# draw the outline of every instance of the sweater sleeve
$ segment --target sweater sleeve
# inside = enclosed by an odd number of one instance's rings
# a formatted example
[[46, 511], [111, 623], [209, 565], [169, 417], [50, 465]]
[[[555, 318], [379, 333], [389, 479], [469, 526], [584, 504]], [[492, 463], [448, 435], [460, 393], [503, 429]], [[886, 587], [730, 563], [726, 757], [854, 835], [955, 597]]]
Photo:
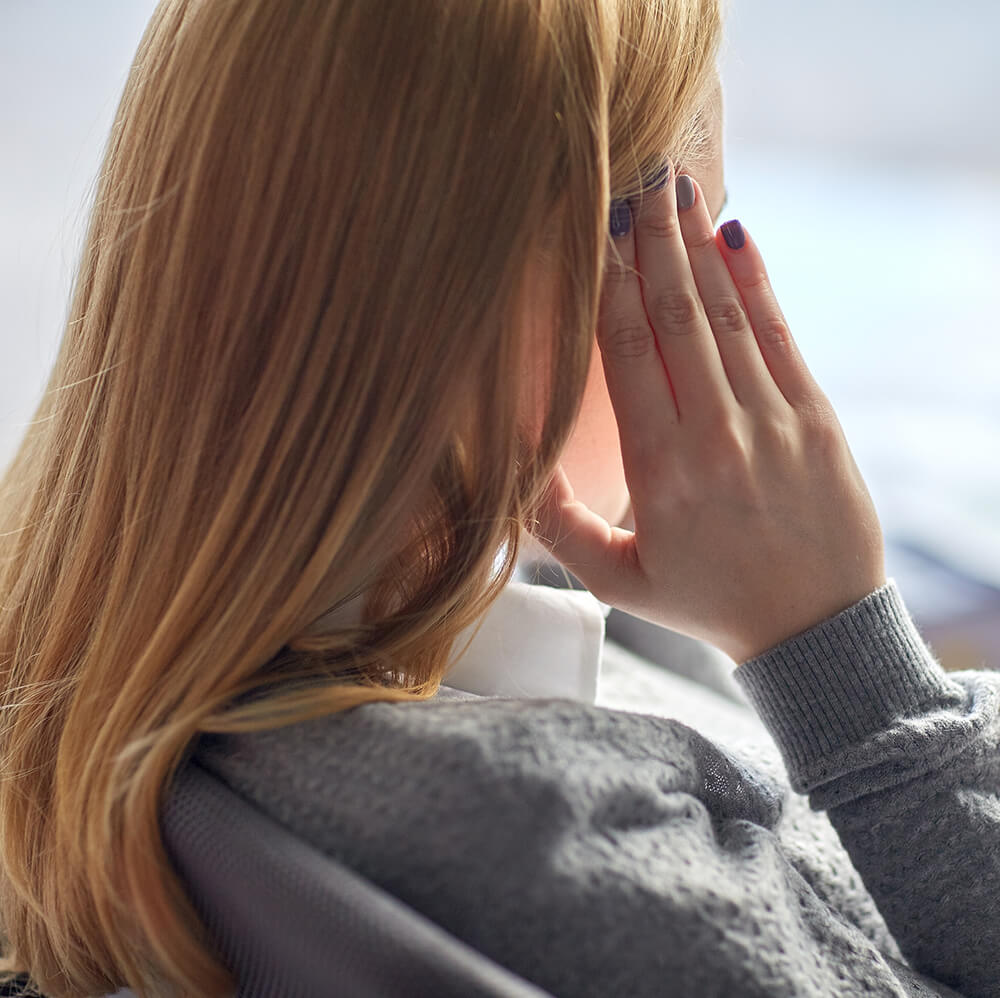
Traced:
[[1000, 673], [992, 671], [945, 672], [922, 640], [893, 581], [852, 607], [736, 669], [735, 676], [779, 747], [794, 791], [808, 795], [811, 808], [825, 811], [906, 958], [916, 969], [972, 998], [1000, 997], [1000, 687]]

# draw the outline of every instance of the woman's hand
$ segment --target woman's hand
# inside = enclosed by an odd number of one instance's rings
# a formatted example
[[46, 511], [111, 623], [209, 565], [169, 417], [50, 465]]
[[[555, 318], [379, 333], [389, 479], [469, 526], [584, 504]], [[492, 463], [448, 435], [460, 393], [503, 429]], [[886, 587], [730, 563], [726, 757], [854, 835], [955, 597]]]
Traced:
[[836, 614], [885, 584], [883, 536], [875, 510], [831, 405], [806, 368], [775, 299], [759, 251], [736, 222], [715, 233], [701, 191], [692, 180], [681, 178], [694, 205], [678, 212], [675, 184], [646, 197], [630, 233], [614, 241], [621, 260], [609, 253], [597, 339], [619, 430], [625, 476], [631, 496], [635, 533], [612, 526], [575, 499], [572, 487], [560, 465], [537, 512], [536, 538], [599, 599], [636, 616], [710, 642], [740, 663]]

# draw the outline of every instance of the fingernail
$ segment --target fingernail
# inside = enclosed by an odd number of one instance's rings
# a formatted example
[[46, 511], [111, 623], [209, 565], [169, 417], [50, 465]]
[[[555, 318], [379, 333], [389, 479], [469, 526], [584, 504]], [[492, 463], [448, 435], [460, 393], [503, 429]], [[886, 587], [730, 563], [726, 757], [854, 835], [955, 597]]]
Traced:
[[696, 196], [694, 186], [690, 176], [683, 174], [677, 177], [676, 185], [677, 205], [678, 209], [682, 211], [690, 208], [694, 205]]
[[610, 208], [610, 215], [609, 226], [611, 235], [615, 238], [621, 238], [629, 234], [631, 227], [631, 211], [627, 200], [612, 200]]
[[721, 230], [726, 243], [729, 248], [733, 250], [740, 250], [745, 244], [745, 234], [741, 223], [737, 220], [732, 220], [722, 225]]

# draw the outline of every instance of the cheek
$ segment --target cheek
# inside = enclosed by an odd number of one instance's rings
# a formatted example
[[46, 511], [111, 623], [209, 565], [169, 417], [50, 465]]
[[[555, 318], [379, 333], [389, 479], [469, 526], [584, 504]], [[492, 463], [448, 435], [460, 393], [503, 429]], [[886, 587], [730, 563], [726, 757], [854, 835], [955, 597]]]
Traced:
[[[578, 499], [614, 525], [620, 523], [628, 511], [629, 497], [622, 463], [617, 423], [606, 385], [600, 352], [595, 343], [578, 419], [561, 455], [561, 461]], [[525, 317], [528, 349], [522, 358], [520, 379], [522, 432], [537, 445], [545, 413], [547, 377], [547, 351], [532, 350], [530, 344], [542, 342], [542, 337], [549, 335], [544, 317], [551, 314], [551, 301], [537, 290]]]
[[626, 511], [629, 499], [621, 456], [618, 428], [607, 389], [599, 350], [594, 349], [586, 388], [578, 420], [563, 453], [562, 462], [578, 499], [613, 524], [620, 522]]
[[605, 380], [603, 366], [599, 350], [594, 348], [588, 378], [580, 413], [571, 441], [576, 443], [575, 450], [583, 450], [585, 443], [597, 446], [602, 457], [613, 451], [620, 456], [617, 425]]

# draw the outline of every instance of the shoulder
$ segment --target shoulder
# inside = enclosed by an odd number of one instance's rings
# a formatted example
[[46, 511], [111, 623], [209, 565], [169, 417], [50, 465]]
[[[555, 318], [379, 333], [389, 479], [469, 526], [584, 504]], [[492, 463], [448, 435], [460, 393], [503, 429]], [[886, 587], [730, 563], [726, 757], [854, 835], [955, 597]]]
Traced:
[[212, 738], [198, 751], [199, 762], [294, 833], [501, 962], [540, 982], [551, 974], [580, 975], [580, 993], [633, 993], [614, 976], [636, 977], [631, 968], [651, 968], [662, 955], [657, 937], [682, 937], [684, 954], [709, 939], [689, 915], [732, 871], [733, 849], [759, 853], [780, 811], [780, 803], [713, 743], [679, 721], [558, 700], [438, 699], [419, 703], [368, 705], [331, 717], [258, 734]]
[[368, 704], [337, 715], [252, 734], [212, 736], [197, 749], [198, 761], [229, 785], [325, 849], [335, 839], [369, 838], [379, 830], [392, 835], [399, 815], [410, 814], [415, 822], [449, 820], [450, 826], [442, 834], [460, 837], [488, 830], [500, 811], [509, 823], [521, 814], [526, 827], [543, 822], [553, 829], [614, 809], [648, 811], [647, 799], [659, 799], [664, 794], [685, 793], [702, 799], [707, 808], [725, 813], [737, 798], [748, 816], [768, 820], [780, 804], [753, 770], [747, 769], [698, 732], [677, 720], [585, 705], [570, 700], [434, 699], [425, 702]]
[[704, 738], [680, 721], [582, 704], [566, 699], [508, 699], [447, 695], [426, 701], [407, 703], [372, 703], [329, 716], [261, 732], [205, 737], [196, 752], [206, 765], [238, 769], [258, 769], [265, 761], [270, 772], [286, 769], [300, 776], [304, 771], [350, 781], [357, 772], [355, 762], [364, 758], [366, 773], [392, 769], [411, 782], [445, 766], [453, 778], [466, 771], [479, 776], [495, 768], [574, 764], [582, 760], [674, 760]]

